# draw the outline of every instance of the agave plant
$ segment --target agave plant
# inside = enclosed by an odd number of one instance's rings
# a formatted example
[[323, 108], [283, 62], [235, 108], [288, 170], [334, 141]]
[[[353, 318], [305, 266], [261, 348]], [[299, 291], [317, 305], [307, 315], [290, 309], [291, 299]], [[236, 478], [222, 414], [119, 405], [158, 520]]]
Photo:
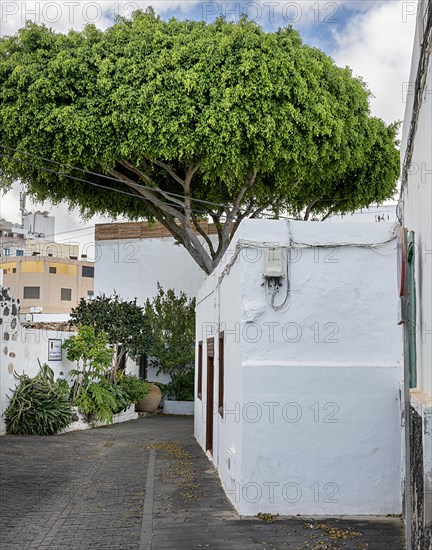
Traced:
[[13, 373], [18, 382], [13, 392], [9, 405], [4, 414], [5, 418], [7, 433], [17, 435], [53, 435], [68, 426], [72, 420], [71, 404], [69, 400], [69, 389], [65, 381], [55, 381], [53, 371], [48, 365], [39, 363], [40, 369], [37, 375], [32, 378], [25, 374]]

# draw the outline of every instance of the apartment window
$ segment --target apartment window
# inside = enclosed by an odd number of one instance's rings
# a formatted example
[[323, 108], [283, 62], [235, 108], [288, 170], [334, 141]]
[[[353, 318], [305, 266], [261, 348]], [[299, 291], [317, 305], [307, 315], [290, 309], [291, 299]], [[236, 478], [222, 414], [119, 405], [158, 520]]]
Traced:
[[71, 301], [71, 297], [72, 291], [71, 289], [63, 288], [61, 288], [61, 300], [64, 301]]
[[82, 277], [85, 277], [94, 278], [94, 267], [90, 266], [82, 266]]
[[16, 273], [16, 268], [13, 268], [12, 271], [12, 273]]
[[51, 267], [50, 265], [49, 269], [49, 273], [52, 274], [56, 274], [57, 272], [57, 268], [55, 267]]
[[10, 254], [10, 250], [9, 248], [5, 248], [4, 251], [4, 256], [9, 256]]
[[219, 374], [218, 383], [219, 381], [218, 388], [218, 411], [223, 418], [224, 398], [224, 332], [222, 331], [219, 335]]
[[40, 299], [40, 287], [31, 286], [26, 287], [25, 285], [24, 290], [24, 299]]
[[199, 399], [202, 399], [202, 379], [203, 357], [203, 343], [201, 340], [198, 344], [198, 370], [197, 391], [197, 395]]
[[90, 300], [94, 298], [94, 291], [90, 290], [88, 291], [87, 292], [87, 298]]
[[3, 274], [6, 275], [8, 270], [7, 269], [3, 269]]
[[22, 250], [16, 250], [16, 256], [22, 256], [24, 255], [24, 251]]

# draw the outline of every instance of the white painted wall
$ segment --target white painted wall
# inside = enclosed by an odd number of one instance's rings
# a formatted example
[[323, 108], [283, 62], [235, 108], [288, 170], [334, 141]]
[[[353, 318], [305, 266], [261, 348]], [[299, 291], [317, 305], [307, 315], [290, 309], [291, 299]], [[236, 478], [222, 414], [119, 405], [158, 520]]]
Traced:
[[[291, 295], [287, 307], [275, 312], [268, 304], [262, 277], [265, 253], [257, 249], [244, 248], [218, 288], [217, 283], [232, 254], [228, 253], [223, 263], [202, 285], [197, 298], [197, 340], [206, 339], [210, 331], [225, 330], [225, 418], [215, 413], [213, 460], [229, 496], [240, 513], [253, 516], [259, 512], [287, 514], [372, 514], [401, 513], [400, 460], [401, 443], [399, 385], [403, 376], [401, 328], [396, 324], [398, 303], [397, 297], [395, 240], [374, 249], [356, 246], [386, 241], [395, 227], [391, 224], [291, 222], [292, 239], [297, 242], [292, 248], [290, 265]], [[290, 236], [286, 221], [247, 220], [240, 227], [236, 240], [286, 245]], [[197, 399], [195, 415], [195, 435], [200, 445], [205, 446], [205, 426], [202, 403]], [[218, 361], [216, 345], [215, 370], [215, 400], [217, 395]], [[335, 244], [334, 248], [316, 248], [314, 244]], [[203, 390], [207, 386], [204, 367]]]
[[[407, 498], [411, 498], [412, 510], [408, 507], [407, 512], [413, 516], [413, 521], [408, 524], [407, 537], [408, 548], [417, 544], [416, 540], [411, 541], [411, 524], [417, 528], [412, 530], [418, 538], [421, 531], [425, 538], [425, 545], [432, 544], [432, 351], [432, 56], [429, 51], [429, 58], [425, 70], [425, 88], [418, 115], [416, 132], [413, 138], [413, 153], [406, 184], [402, 190], [400, 199], [403, 226], [409, 231], [415, 231], [415, 265], [417, 328], [416, 336], [417, 388], [410, 390], [410, 405], [420, 416], [422, 423], [422, 442], [416, 441], [417, 450], [411, 438], [406, 450], [412, 456], [421, 450], [423, 457], [423, 471], [416, 474], [423, 477], [424, 507], [423, 518], [418, 516], [418, 503], [410, 490]], [[401, 147], [401, 164], [404, 164], [413, 113], [415, 84], [422, 46], [425, 49], [424, 36], [427, 10], [432, 10], [432, 2], [419, 2], [417, 6], [417, 17], [410, 78], [406, 86], [404, 97], [406, 104]]]
[[[64, 378], [71, 382], [69, 375], [71, 369], [76, 368], [76, 364], [67, 360], [65, 350], [62, 351], [62, 361], [48, 361], [48, 347], [49, 339], [58, 339], [63, 342], [75, 333], [51, 330], [24, 328], [19, 322], [19, 314], [16, 300], [12, 297], [7, 299], [3, 293], [4, 289], [0, 287], [0, 296], [4, 297], [0, 300], [0, 330], [1, 334], [0, 365], [0, 399], [1, 415], [5, 411], [9, 403], [9, 399], [17, 382], [14, 376], [14, 372], [20, 374], [25, 373], [31, 377], [35, 376], [39, 370], [38, 359], [41, 364], [46, 363], [51, 367], [54, 372], [55, 378]], [[127, 374], [139, 375], [139, 368], [134, 361], [127, 359]], [[0, 434], [4, 434], [6, 429], [4, 417], [0, 416]], [[11, 309], [14, 304], [16, 309]]]
[[132, 300], [136, 298], [141, 305], [149, 298], [153, 298], [157, 292], [157, 282], [161, 284], [164, 289], [173, 288], [178, 292], [185, 291], [189, 296], [194, 297], [205, 276], [204, 272], [198, 267], [184, 247], [176, 244], [173, 238], [169, 237], [158, 238], [123, 240], [97, 241], [95, 255], [95, 294], [104, 293], [108, 295], [118, 292], [122, 298]]
[[[416, 245], [416, 257], [417, 323], [418, 327], [417, 336], [417, 383], [418, 389], [426, 394], [426, 400], [432, 396], [432, 239], [432, 56], [430, 56], [426, 76], [426, 90], [420, 110], [414, 144], [414, 151], [408, 177], [408, 182], [402, 194], [403, 225], [409, 230], [415, 231]], [[423, 38], [422, 24], [422, 10], [426, 10], [427, 2], [418, 5], [418, 13], [416, 33], [414, 44], [410, 79], [405, 96], [406, 102], [406, 107], [401, 148], [401, 160], [404, 161], [412, 114], [414, 96], [413, 91], [420, 54], [421, 43]]]
[[[20, 324], [17, 315], [12, 315], [12, 302], [4, 299], [1, 303], [1, 339], [0, 362], [0, 397], [1, 415], [5, 411], [9, 403], [9, 399], [17, 382], [14, 376], [14, 372], [20, 374], [25, 373], [31, 377], [36, 375], [39, 370], [38, 359], [41, 364], [46, 363], [53, 369], [56, 378], [67, 378], [71, 368], [75, 368], [75, 364], [68, 361], [64, 349], [62, 355], [62, 361], [48, 361], [48, 339], [59, 339], [63, 342], [74, 333], [50, 330], [32, 329], [23, 328]], [[5, 426], [4, 417], [0, 416], [0, 434], [5, 433]], [[5, 307], [8, 308], [5, 315]]]

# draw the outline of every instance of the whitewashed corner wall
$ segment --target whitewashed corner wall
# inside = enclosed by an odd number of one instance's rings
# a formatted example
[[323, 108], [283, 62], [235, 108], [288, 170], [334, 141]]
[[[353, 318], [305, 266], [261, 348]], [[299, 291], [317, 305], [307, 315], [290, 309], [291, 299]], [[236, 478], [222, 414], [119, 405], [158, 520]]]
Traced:
[[[206, 340], [211, 331], [225, 330], [225, 409], [224, 418], [214, 409], [213, 459], [229, 498], [241, 514], [252, 515], [262, 512], [285, 514], [384, 514], [401, 512], [401, 429], [399, 386], [403, 376], [401, 328], [397, 324], [398, 299], [396, 277], [395, 240], [374, 249], [352, 245], [386, 241], [394, 228], [391, 224], [320, 224], [312, 222], [291, 223], [294, 240], [312, 245], [293, 252], [291, 264], [291, 295], [288, 308], [277, 312], [268, 305], [261, 285], [264, 260], [252, 249], [244, 249], [218, 288], [217, 282], [230, 256], [203, 285], [197, 297], [197, 340]], [[243, 223], [236, 238], [250, 241], [286, 244], [288, 240], [287, 222], [257, 220]], [[196, 400], [195, 437], [205, 449], [205, 402]], [[215, 345], [215, 401], [218, 394], [218, 351]], [[203, 395], [206, 387], [206, 347], [204, 343]], [[335, 249], [317, 249], [314, 244], [335, 243]], [[339, 248], [338, 243], [353, 243]]]

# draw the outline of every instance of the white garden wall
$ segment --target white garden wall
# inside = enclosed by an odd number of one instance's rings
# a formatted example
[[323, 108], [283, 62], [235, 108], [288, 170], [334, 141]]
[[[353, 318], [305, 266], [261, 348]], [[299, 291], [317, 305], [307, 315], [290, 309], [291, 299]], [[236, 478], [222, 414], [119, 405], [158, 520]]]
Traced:
[[[50, 360], [49, 347], [51, 341], [56, 340], [56, 346], [61, 346], [65, 340], [75, 333], [35, 328], [27, 328], [19, 323], [19, 302], [10, 293], [9, 289], [0, 287], [0, 327], [1, 331], [0, 370], [0, 398], [1, 416], [9, 404], [9, 397], [12, 393], [17, 381], [14, 376], [14, 372], [20, 374], [24, 373], [31, 377], [35, 376], [39, 370], [38, 359], [41, 364], [47, 363], [54, 372], [55, 378], [65, 378], [70, 382], [69, 371], [76, 367], [76, 363], [66, 360], [66, 350], [61, 350], [61, 360]], [[127, 373], [138, 375], [139, 369], [134, 361], [128, 359], [127, 366]], [[6, 429], [4, 417], [0, 416], [0, 434], [4, 434]]]
[[[2, 298], [0, 305], [1, 331], [0, 378], [0, 392], [1, 414], [5, 411], [8, 405], [10, 396], [16, 384], [16, 380], [13, 373], [16, 372], [20, 374], [24, 373], [31, 377], [36, 375], [39, 369], [38, 359], [41, 364], [46, 363], [52, 368], [56, 377], [67, 378], [70, 369], [77, 365], [68, 361], [64, 349], [62, 353], [62, 360], [49, 360], [49, 344], [51, 339], [62, 343], [74, 333], [51, 330], [24, 328], [19, 322], [19, 302], [10, 295], [9, 289], [1, 288]], [[4, 416], [0, 416], [0, 434], [5, 432]]]
[[[240, 513], [251, 516], [261, 512], [285, 514], [381, 514], [401, 512], [401, 441], [399, 385], [402, 378], [402, 333], [397, 323], [398, 301], [396, 271], [395, 240], [380, 245], [391, 238], [394, 226], [390, 224], [377, 224], [298, 222], [253, 220], [242, 223], [236, 240], [244, 245], [230, 271], [224, 274], [233, 252], [228, 253], [223, 264], [203, 284], [197, 298], [197, 339], [206, 340], [211, 332], [225, 331], [225, 410], [223, 419], [215, 409], [212, 459], [217, 468], [228, 495]], [[263, 283], [264, 251], [256, 247], [267, 243], [287, 245], [290, 231], [293, 242], [290, 265], [291, 292], [287, 307], [276, 312], [268, 303]], [[196, 399], [195, 434], [199, 443], [205, 448], [205, 401]], [[215, 402], [218, 394], [218, 359], [215, 345]], [[203, 395], [206, 387], [206, 361], [204, 344]], [[335, 245], [330, 248], [317, 247], [330, 243]], [[371, 249], [367, 243], [379, 243]]]

